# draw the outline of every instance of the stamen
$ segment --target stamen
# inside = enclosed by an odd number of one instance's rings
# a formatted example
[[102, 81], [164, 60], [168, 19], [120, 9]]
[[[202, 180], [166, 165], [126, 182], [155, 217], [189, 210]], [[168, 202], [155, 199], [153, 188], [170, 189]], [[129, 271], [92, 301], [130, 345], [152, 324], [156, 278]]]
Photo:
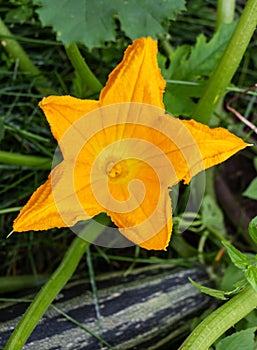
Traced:
[[107, 164], [106, 169], [106, 173], [109, 177], [114, 178], [115, 178], [121, 175], [122, 173], [122, 166], [120, 162], [118, 163], [111, 162]]

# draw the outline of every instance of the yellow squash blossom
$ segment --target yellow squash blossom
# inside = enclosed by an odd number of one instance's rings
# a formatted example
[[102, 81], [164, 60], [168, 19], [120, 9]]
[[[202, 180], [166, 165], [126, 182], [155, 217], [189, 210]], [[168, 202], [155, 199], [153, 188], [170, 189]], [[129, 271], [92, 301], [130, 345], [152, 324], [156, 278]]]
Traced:
[[172, 229], [172, 214], [169, 188], [182, 180], [187, 184], [191, 177], [203, 170], [221, 162], [248, 145], [240, 139], [223, 128], [212, 129], [193, 120], [183, 121], [166, 114], [162, 100], [165, 87], [165, 82], [160, 73], [157, 62], [157, 42], [150, 38], [142, 38], [134, 41], [128, 48], [121, 63], [114, 69], [100, 95], [99, 101], [78, 99], [70, 96], [51, 96], [43, 99], [40, 103], [63, 155], [63, 160], [51, 172], [47, 181], [35, 191], [14, 222], [13, 231], [44, 230], [56, 227], [71, 227], [81, 220], [87, 220], [102, 212], [107, 213], [123, 235], [136, 244], [147, 249], [165, 249], [169, 242]]

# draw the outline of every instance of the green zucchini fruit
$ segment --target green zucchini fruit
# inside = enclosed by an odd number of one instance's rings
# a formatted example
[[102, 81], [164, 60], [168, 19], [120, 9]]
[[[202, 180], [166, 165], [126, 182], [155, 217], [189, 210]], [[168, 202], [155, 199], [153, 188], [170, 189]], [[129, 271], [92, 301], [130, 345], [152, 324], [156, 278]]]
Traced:
[[[190, 322], [195, 316], [199, 316], [204, 309], [208, 308], [211, 298], [197, 290], [189, 281], [189, 277], [201, 284], [208, 285], [210, 280], [207, 274], [201, 267], [191, 268], [180, 268], [168, 265], [151, 265], [146, 267], [136, 269], [126, 276], [120, 273], [105, 274], [96, 278], [100, 318], [96, 317], [96, 311], [89, 282], [85, 280], [71, 283], [66, 287], [56, 299], [54, 304], [58, 309], [50, 307], [31, 335], [23, 350], [75, 350], [120, 349], [157, 349], [163, 344], [189, 330]], [[15, 327], [20, 317], [27, 307], [27, 303], [5, 303], [0, 308], [0, 346], [4, 347], [11, 333]], [[66, 319], [58, 310], [64, 312], [88, 329], [89, 332]], [[93, 334], [97, 335], [97, 339]]]

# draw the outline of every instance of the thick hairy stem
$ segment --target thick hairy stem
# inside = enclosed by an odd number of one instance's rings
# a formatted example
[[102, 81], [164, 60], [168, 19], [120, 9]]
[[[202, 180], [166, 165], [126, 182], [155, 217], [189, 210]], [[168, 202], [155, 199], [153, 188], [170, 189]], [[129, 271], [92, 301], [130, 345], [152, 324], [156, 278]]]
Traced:
[[208, 124], [211, 115], [215, 107], [222, 96], [226, 88], [229, 84], [239, 65], [256, 27], [257, 21], [257, 0], [248, 0], [243, 12], [238, 22], [237, 26], [225, 51], [216, 69], [210, 79], [204, 93], [196, 107], [196, 108], [193, 114], [194, 118], [200, 122]]
[[254, 309], [257, 305], [257, 292], [250, 286], [248, 286], [239, 294], [235, 296], [215, 311], [204, 320], [199, 325], [190, 335], [181, 346], [178, 350], [208, 350], [211, 345], [227, 330], [233, 326], [239, 321], [243, 318]]

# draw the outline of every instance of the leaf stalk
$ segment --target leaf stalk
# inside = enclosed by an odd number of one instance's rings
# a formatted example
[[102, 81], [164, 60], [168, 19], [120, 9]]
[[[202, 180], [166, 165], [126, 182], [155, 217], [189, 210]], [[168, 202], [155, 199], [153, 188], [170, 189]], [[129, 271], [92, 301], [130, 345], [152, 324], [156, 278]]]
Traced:
[[36, 156], [24, 155], [17, 153], [10, 152], [4, 151], [0, 151], [0, 163], [12, 165], [21, 166], [31, 168], [36, 168], [42, 170], [46, 170], [51, 169], [52, 161], [50, 158]]
[[200, 122], [207, 124], [213, 111], [220, 99], [223, 95], [226, 88], [228, 86], [236, 71], [247, 48], [251, 38], [256, 28], [257, 22], [257, 0], [248, 0], [228, 45], [216, 69], [210, 79], [203, 95], [199, 101], [193, 113], [193, 117]]
[[257, 293], [251, 286], [247, 286], [244, 290], [235, 296], [230, 300], [213, 312], [198, 325], [180, 347], [179, 350], [208, 350], [213, 343], [224, 333], [230, 328], [232, 327], [254, 309], [257, 305]]
[[68, 46], [65, 47], [66, 53], [79, 77], [81, 85], [83, 89], [84, 96], [82, 97], [86, 97], [90, 95], [93, 95], [100, 92], [102, 88], [102, 85], [90, 69], [80, 52], [77, 45], [73, 43]]

